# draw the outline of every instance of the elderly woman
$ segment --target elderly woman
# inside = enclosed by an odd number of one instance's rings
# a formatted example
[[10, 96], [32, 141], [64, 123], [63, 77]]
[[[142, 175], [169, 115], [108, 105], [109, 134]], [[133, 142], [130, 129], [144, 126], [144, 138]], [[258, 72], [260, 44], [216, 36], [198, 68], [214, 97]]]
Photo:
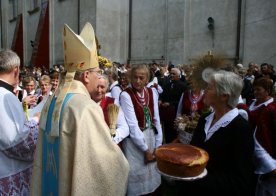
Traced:
[[254, 129], [255, 151], [256, 168], [255, 173], [259, 175], [257, 186], [256, 195], [260, 196], [267, 195], [276, 195], [276, 104], [271, 96], [273, 85], [272, 79], [262, 77], [264, 78], [255, 79], [253, 84], [255, 99], [251, 104], [249, 108], [249, 121]]
[[155, 149], [162, 144], [162, 131], [160, 123], [158, 105], [158, 93], [154, 89], [145, 87], [149, 80], [150, 73], [147, 65], [136, 65], [131, 68], [130, 75], [131, 86], [123, 91], [120, 96], [120, 104], [123, 110], [130, 129], [130, 137], [125, 139], [123, 142], [123, 149], [130, 165], [130, 169], [128, 184], [127, 195], [142, 195], [154, 192], [159, 186], [161, 182], [161, 178], [156, 169], [155, 154], [154, 156]]
[[[106, 94], [109, 84], [108, 79], [106, 75], [103, 75], [99, 77], [97, 89], [96, 91], [92, 93], [91, 97], [94, 101], [100, 105], [103, 111], [105, 120], [108, 126], [110, 125], [110, 120], [108, 116], [108, 109], [109, 104], [115, 104], [119, 107], [119, 101], [114, 98], [107, 95]], [[125, 138], [129, 135], [129, 128], [126, 122], [124, 114], [121, 108], [119, 108], [119, 110], [116, 126], [116, 131], [115, 135], [112, 136], [113, 141], [118, 144]]]
[[208, 152], [209, 158], [206, 168], [208, 172], [204, 178], [189, 182], [180, 182], [179, 190], [180, 194], [191, 195], [217, 195], [230, 196], [252, 195], [254, 192], [254, 169], [253, 162], [254, 144], [252, 132], [247, 121], [240, 115], [236, 107], [242, 88], [242, 80], [236, 73], [221, 70], [221, 71], [216, 72], [209, 78], [207, 87], [205, 91], [204, 101], [206, 105], [210, 105], [213, 109], [211, 113], [204, 115], [200, 118], [192, 139], [191, 144], [202, 148]]

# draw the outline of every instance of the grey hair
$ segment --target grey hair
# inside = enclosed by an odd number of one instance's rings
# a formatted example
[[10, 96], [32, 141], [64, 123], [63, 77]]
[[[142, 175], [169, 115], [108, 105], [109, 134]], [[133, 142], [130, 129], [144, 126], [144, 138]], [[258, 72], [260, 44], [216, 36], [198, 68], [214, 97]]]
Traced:
[[83, 75], [85, 71], [89, 71], [94, 69], [96, 68], [89, 68], [91, 69], [83, 70], [78, 70], [75, 72], [74, 79], [80, 81], [81, 81], [82, 75]]
[[172, 68], [171, 71], [176, 71], [176, 73], [179, 77], [181, 74], [181, 72], [179, 68]]
[[241, 93], [243, 86], [243, 81], [241, 77], [233, 72], [226, 71], [222, 70], [221, 70], [217, 72], [216, 72], [211, 76], [211, 80], [212, 80], [215, 82], [216, 86], [216, 90], [218, 95], [229, 95], [228, 104], [231, 108], [235, 108], [238, 103]]
[[107, 75], [103, 74], [104, 75], [99, 76], [99, 79], [104, 79], [106, 83], [106, 92], [109, 88], [109, 80]]
[[136, 64], [132, 66], [130, 72], [130, 77], [132, 78], [136, 70], [138, 70], [142, 69], [146, 71], [147, 73], [147, 77], [149, 78], [147, 78], [149, 81], [150, 77], [150, 71], [148, 65], [144, 64]]
[[19, 67], [20, 65], [20, 59], [16, 53], [11, 50], [5, 49], [0, 51], [0, 73], [9, 72], [15, 67]]

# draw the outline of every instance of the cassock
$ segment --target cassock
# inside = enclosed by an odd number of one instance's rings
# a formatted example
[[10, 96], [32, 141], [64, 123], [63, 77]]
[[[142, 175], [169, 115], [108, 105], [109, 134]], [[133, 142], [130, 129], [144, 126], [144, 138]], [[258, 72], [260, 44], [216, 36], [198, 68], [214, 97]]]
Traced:
[[28, 121], [26, 120], [22, 105], [17, 97], [13, 93], [13, 87], [4, 81], [0, 80], [0, 106], [1, 110], [0, 115], [0, 134], [1, 132], [0, 141], [0, 195], [28, 195], [29, 191], [30, 181], [32, 170], [32, 164], [38, 132], [38, 117], [30, 118]]

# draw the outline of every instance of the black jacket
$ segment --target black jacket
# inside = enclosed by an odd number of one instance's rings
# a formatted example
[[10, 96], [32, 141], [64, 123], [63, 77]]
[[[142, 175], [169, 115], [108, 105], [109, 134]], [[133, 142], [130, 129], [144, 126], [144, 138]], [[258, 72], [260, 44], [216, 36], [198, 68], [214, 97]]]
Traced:
[[254, 146], [253, 135], [250, 129], [248, 122], [239, 115], [231, 121], [226, 127], [220, 127], [205, 143], [205, 133], [204, 129], [205, 125], [205, 116], [201, 117], [196, 130], [192, 139], [191, 144], [205, 149], [209, 155], [209, 161], [206, 168], [208, 172], [207, 176], [199, 180], [188, 182], [179, 181], [179, 195], [195, 196], [200, 195], [225, 196], [249, 196], [254, 195], [255, 187], [255, 179], [253, 162]]

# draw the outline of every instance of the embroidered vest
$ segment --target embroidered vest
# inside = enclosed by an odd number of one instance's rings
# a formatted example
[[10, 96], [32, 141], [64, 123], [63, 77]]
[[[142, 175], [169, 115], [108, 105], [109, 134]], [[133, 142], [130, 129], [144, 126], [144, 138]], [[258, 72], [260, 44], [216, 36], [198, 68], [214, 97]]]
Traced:
[[114, 98], [110, 97], [105, 97], [101, 100], [100, 107], [102, 108], [105, 120], [108, 126], [110, 125], [109, 122], [108, 116], [108, 112], [107, 108], [109, 104], [113, 104], [115, 100]]
[[[191, 115], [192, 111], [191, 108], [192, 104], [189, 97], [190, 95], [188, 94], [190, 94], [189, 90], [188, 90], [184, 92], [184, 94], [182, 102], [182, 116], [183, 114], [190, 115]], [[201, 99], [196, 103], [197, 107], [195, 110], [195, 112], [198, 112], [201, 116], [202, 112], [202, 109], [204, 109], [205, 105], [203, 101], [204, 99], [204, 94]]]
[[139, 101], [137, 97], [136, 93], [132, 88], [128, 88], [124, 90], [130, 95], [134, 108], [137, 120], [138, 120], [138, 124], [141, 130], [143, 131], [146, 127], [146, 117], [144, 112], [144, 108], [145, 106], [149, 108], [149, 112], [150, 118], [151, 123], [153, 124], [154, 109], [153, 94], [152, 89], [150, 88], [145, 88], [145, 93], [149, 94], [148, 95], [148, 98], [145, 94], [146, 103], [147, 104], [143, 106]]

